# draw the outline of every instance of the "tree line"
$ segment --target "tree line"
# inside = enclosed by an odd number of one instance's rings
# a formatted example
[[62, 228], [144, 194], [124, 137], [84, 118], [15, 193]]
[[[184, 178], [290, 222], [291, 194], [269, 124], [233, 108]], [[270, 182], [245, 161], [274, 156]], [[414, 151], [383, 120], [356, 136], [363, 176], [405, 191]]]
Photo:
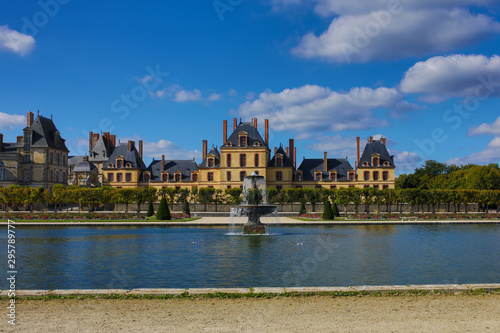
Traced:
[[[240, 204], [242, 200], [242, 188], [235, 188], [223, 190], [207, 187], [175, 190], [172, 186], [158, 190], [152, 187], [136, 188], [122, 188], [118, 189], [110, 187], [86, 188], [75, 186], [65, 186], [57, 184], [49, 191], [43, 188], [25, 187], [15, 185], [5, 188], [0, 188], [0, 205], [4, 211], [22, 209], [32, 211], [35, 206], [47, 209], [61, 210], [65, 207], [76, 207], [80, 210], [86, 208], [90, 211], [99, 210], [112, 210], [119, 204], [124, 205], [127, 212], [130, 204], [136, 204], [138, 212], [147, 204], [157, 202], [164, 197], [173, 210], [173, 204], [189, 202], [194, 205], [193, 210], [196, 211], [196, 204], [203, 205], [205, 211], [208, 204], [215, 205], [216, 212], [218, 204]], [[299, 203], [303, 204], [310, 203], [312, 211], [316, 211], [316, 205], [324, 202], [325, 199], [342, 206], [346, 214], [348, 205], [353, 205], [356, 213], [362, 208], [368, 213], [371, 205], [377, 205], [377, 212], [403, 212], [403, 206], [409, 203], [411, 212], [426, 211], [435, 213], [437, 205], [445, 205], [448, 212], [456, 212], [462, 208], [467, 212], [471, 204], [477, 204], [477, 210], [486, 212], [488, 208], [498, 209], [500, 205], [500, 190], [436, 189], [424, 189], [416, 188], [379, 190], [372, 188], [359, 188], [353, 187], [336, 189], [288, 188], [280, 191], [271, 186], [267, 191], [267, 203], [276, 204], [282, 210], [284, 204]]]

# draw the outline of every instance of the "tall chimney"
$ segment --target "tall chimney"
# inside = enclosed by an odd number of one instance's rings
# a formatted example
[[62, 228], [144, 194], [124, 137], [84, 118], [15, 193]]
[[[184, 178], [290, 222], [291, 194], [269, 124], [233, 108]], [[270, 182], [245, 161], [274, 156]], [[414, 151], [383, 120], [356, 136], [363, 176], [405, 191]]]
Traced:
[[116, 135], [110, 135], [110, 140], [113, 147], [116, 147]]
[[373, 136], [370, 136], [369, 141], [371, 144], [373, 141]]
[[223, 146], [227, 141], [227, 120], [223, 120]]
[[356, 138], [357, 142], [357, 164], [356, 162], [357, 167], [359, 166], [360, 158], [360, 137], [358, 137]]
[[98, 134], [100, 133], [93, 133], [92, 147], [93, 146], [94, 148], [98, 140], [100, 135]]
[[289, 152], [289, 147], [286, 147], [286, 154], [290, 159]]
[[296, 169], [296, 165], [297, 153], [297, 149], [295, 146], [294, 151], [294, 158], [293, 165], [294, 169]]
[[203, 140], [203, 159], [204, 161], [207, 155], [207, 140]]
[[23, 136], [17, 136], [17, 143], [22, 142]]
[[274, 147], [274, 153], [275, 155], [277, 151], [277, 147]]
[[269, 120], [267, 119], [265, 119], [265, 142], [266, 146], [269, 146]]
[[162, 155], [161, 166], [161, 173], [165, 172], [164, 171], [165, 159], [165, 155]]
[[33, 125], [34, 117], [34, 113], [30, 111], [28, 111], [27, 114], [27, 127], [31, 127], [32, 123]]
[[233, 131], [236, 130], [237, 124], [237, 118], [233, 118]]
[[107, 145], [109, 145], [110, 136], [110, 132], [104, 132], [103, 135], [104, 143]]
[[290, 154], [289, 159], [290, 157], [290, 161], [292, 164], [293, 166], [294, 160], [294, 139], [289, 139]]
[[382, 138], [380, 139], [384, 145], [385, 147], [386, 145], [386, 138]]
[[327, 152], [324, 152], [324, 170], [325, 172], [328, 171], [328, 165]]
[[143, 141], [141, 140], [137, 141], [139, 142], [139, 155], [142, 160], [143, 158]]
[[0, 133], [0, 152], [3, 151], [3, 135], [4, 134]]
[[131, 140], [128, 140], [128, 150], [130, 153], [133, 149], [135, 145], [135, 142]]
[[91, 130], [89, 133], [89, 152], [93, 150], [93, 133]]
[[254, 125], [254, 126], [257, 130], [258, 125], [258, 121], [257, 118], [255, 118], [253, 119]]

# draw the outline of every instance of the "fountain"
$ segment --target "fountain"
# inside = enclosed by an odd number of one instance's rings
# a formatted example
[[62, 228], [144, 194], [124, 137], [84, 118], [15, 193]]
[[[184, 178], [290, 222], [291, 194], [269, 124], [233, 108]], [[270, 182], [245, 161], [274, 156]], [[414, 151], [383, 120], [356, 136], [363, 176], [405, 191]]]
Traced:
[[261, 223], [260, 218], [262, 216], [272, 214], [277, 212], [277, 206], [267, 204], [267, 199], [265, 177], [258, 175], [254, 172], [249, 176], [245, 176], [243, 186], [243, 191], [242, 193], [243, 197], [242, 204], [231, 208], [231, 216], [247, 216], [248, 220], [243, 227], [243, 234], [266, 234], [265, 226]]

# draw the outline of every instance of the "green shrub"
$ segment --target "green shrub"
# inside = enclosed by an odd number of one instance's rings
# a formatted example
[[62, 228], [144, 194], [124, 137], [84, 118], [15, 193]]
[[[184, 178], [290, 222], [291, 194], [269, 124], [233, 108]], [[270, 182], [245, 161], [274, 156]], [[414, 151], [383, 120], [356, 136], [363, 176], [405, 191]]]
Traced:
[[165, 198], [162, 198], [159, 205], [156, 215], [156, 218], [159, 220], [171, 220], [171, 214], [169, 209], [168, 204]]
[[335, 217], [340, 217], [340, 214], [336, 203], [335, 201], [332, 205], [332, 210], [334, 218]]
[[306, 213], [306, 210], [304, 202], [301, 202], [301, 205], [299, 211], [299, 216]]
[[328, 199], [325, 199], [324, 204], [324, 209], [322, 217], [322, 219], [327, 220], [334, 220], [334, 216], [331, 205]]
[[149, 217], [153, 216], [154, 214], [154, 210], [153, 203], [151, 202], [149, 202], [148, 208], [146, 216]]
[[182, 210], [182, 214], [189, 215], [187, 216], [191, 217], [189, 204], [188, 201], [184, 201]]

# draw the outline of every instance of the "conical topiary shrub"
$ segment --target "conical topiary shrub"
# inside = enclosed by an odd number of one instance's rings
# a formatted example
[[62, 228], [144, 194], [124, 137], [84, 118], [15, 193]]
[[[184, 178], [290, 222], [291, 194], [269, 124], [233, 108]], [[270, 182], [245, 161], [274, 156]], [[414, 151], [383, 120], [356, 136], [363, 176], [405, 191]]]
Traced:
[[301, 205], [299, 211], [299, 216], [304, 215], [302, 214], [306, 214], [306, 210], [304, 202], [301, 202]]
[[335, 217], [340, 217], [340, 214], [336, 203], [335, 201], [332, 205], [332, 210], [334, 218]]
[[154, 214], [154, 209], [153, 204], [154, 203], [150, 202], [149, 201], [148, 208], [146, 216], [149, 217], [153, 216]]
[[182, 211], [182, 213], [189, 216], [190, 217], [191, 217], [189, 204], [188, 201], [184, 201]]
[[166, 200], [165, 198], [162, 198], [159, 205], [156, 215], [156, 218], [159, 220], [171, 220], [171, 216], [167, 201]]
[[322, 215], [322, 219], [325, 220], [333, 220], [334, 218], [334, 217], [331, 205], [328, 199], [325, 199], [324, 204], [324, 210]]

